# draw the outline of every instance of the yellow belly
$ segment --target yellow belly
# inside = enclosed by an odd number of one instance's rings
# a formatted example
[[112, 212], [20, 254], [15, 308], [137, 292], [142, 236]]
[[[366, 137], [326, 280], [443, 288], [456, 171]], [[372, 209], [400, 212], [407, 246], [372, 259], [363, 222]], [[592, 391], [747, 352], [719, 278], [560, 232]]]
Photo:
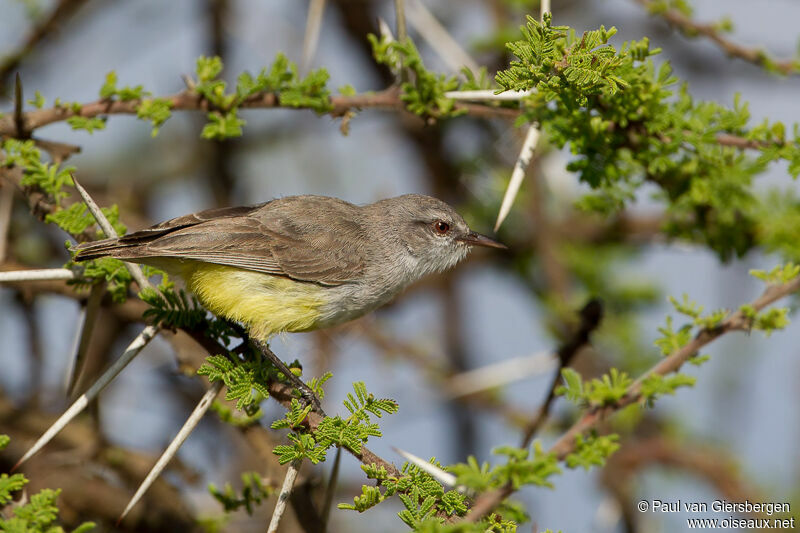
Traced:
[[314, 284], [294, 281], [286, 278], [244, 270], [232, 267], [199, 262], [189, 262], [182, 265], [181, 272], [189, 290], [194, 293], [209, 310], [215, 314], [244, 324], [253, 337], [265, 340], [277, 333], [286, 332], [306, 331], [314, 329], [321, 316], [321, 308], [325, 303], [325, 289]]

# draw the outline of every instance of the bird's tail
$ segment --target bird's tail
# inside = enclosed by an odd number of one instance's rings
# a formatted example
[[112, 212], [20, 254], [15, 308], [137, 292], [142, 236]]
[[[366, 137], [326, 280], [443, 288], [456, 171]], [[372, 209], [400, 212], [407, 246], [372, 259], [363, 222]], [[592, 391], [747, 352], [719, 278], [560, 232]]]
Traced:
[[111, 238], [87, 243], [83, 243], [74, 248], [77, 252], [72, 259], [78, 262], [90, 260], [105, 257], [111, 257], [121, 259], [128, 259], [138, 256], [134, 250], [140, 246], [138, 244], [121, 242], [119, 238]]

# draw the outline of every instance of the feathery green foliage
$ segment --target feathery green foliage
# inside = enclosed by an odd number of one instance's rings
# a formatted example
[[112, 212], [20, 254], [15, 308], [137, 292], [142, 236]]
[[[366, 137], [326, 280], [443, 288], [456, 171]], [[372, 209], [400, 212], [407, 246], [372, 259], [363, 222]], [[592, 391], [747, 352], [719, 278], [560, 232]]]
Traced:
[[151, 122], [152, 126], [151, 136], [156, 137], [161, 127], [171, 116], [171, 109], [173, 105], [171, 101], [163, 98], [143, 99], [137, 108], [137, 118]]
[[378, 38], [370, 33], [368, 37], [373, 49], [373, 54], [377, 62], [388, 66], [398, 71], [406, 71], [409, 75], [409, 81], [403, 82], [401, 86], [402, 92], [401, 98], [406, 104], [408, 110], [418, 115], [434, 118], [442, 118], [456, 116], [463, 113], [456, 109], [454, 100], [445, 97], [444, 93], [458, 89], [459, 83], [456, 78], [434, 73], [426, 69], [417, 49], [410, 39], [401, 42]]
[[657, 374], [651, 374], [645, 377], [642, 381], [640, 392], [647, 405], [651, 407], [659, 396], [666, 395], [674, 395], [678, 387], [693, 387], [696, 382], [696, 378], [682, 373], [677, 373], [668, 376], [664, 376]]
[[[408, 526], [415, 529], [427, 521], [435, 518], [439, 523], [444, 522], [442, 516], [463, 516], [467, 511], [464, 495], [454, 490], [446, 491], [438, 481], [417, 466], [407, 463], [402, 467], [400, 477], [389, 476], [384, 468], [373, 465], [361, 465], [368, 478], [379, 480], [379, 486], [362, 485], [362, 494], [353, 498], [353, 504], [339, 504], [339, 508], [363, 512], [391, 497], [397, 495], [405, 507], [397, 514]], [[432, 457], [431, 464], [441, 468], [440, 464]]]
[[226, 387], [227, 391], [225, 399], [231, 401], [236, 400], [236, 409], [242, 409], [249, 406], [256, 407], [262, 400], [269, 397], [268, 384], [270, 380], [275, 378], [273, 368], [259, 360], [233, 361], [224, 355], [213, 355], [206, 358], [206, 362], [198, 369], [197, 374], [207, 376], [210, 382], [222, 380]]
[[43, 108], [46, 102], [44, 97], [39, 90], [36, 90], [34, 94], [34, 99], [26, 101], [31, 105], [39, 109]]
[[138, 85], [133, 87], [129, 86], [125, 86], [121, 88], [117, 88], [118, 77], [115, 71], [111, 71], [106, 75], [105, 82], [102, 86], [99, 93], [100, 98], [106, 100], [112, 100], [127, 101], [140, 99], [144, 96], [151, 94], [144, 90], [142, 85]]
[[[10, 476], [4, 473], [0, 475], [0, 531], [12, 533], [65, 533], [64, 529], [55, 523], [58, 518], [59, 511], [56, 503], [60, 490], [44, 489], [34, 494], [29, 496], [27, 503], [3, 508], [14, 498], [13, 493], [21, 491], [28, 481], [23, 474], [14, 474]], [[95, 528], [95, 523], [87, 522], [74, 529], [71, 533], [87, 533]], [[8, 445], [9, 439], [7, 435], [0, 435], [0, 451]]]
[[201, 134], [205, 139], [223, 139], [241, 136], [245, 121], [238, 116], [238, 110], [247, 100], [268, 94], [274, 94], [281, 106], [311, 109], [321, 114], [331, 109], [330, 94], [327, 88], [328, 72], [322, 69], [310, 72], [304, 79], [299, 76], [296, 64], [288, 60], [285, 55], [279, 53], [271, 67], [262, 69], [256, 77], [246, 71], [238, 76], [235, 92], [226, 93], [227, 82], [219, 78], [223, 68], [222, 60], [217, 57], [200, 57], [197, 61], [196, 74], [199, 82], [193, 89], [205, 98], [212, 106], [213, 110], [208, 114], [209, 122], [204, 128]]
[[3, 141], [2, 148], [6, 155], [2, 162], [5, 167], [18, 166], [23, 170], [24, 175], [21, 181], [22, 186], [35, 188], [50, 196], [56, 205], [69, 194], [63, 190], [64, 186], [73, 185], [71, 174], [76, 170], [72, 166], [62, 167], [60, 165], [42, 162], [41, 153], [32, 140], [21, 141], [9, 138]]
[[563, 395], [578, 405], [585, 405], [595, 407], [616, 405], [626, 394], [633, 381], [627, 374], [615, 368], [611, 368], [608, 374], [603, 375], [600, 380], [596, 378], [588, 382], [584, 382], [579, 374], [571, 368], [563, 368], [562, 373], [564, 385], [559, 386], [556, 391], [556, 395]]
[[82, 264], [82, 279], [71, 281], [70, 283], [78, 286], [85, 285], [91, 280], [100, 280], [106, 282], [106, 288], [115, 303], [122, 303], [127, 299], [128, 289], [133, 280], [132, 276], [123, 262], [113, 258], [105, 257], [86, 262]]
[[[88, 228], [96, 224], [95, 218], [84, 203], [76, 203], [66, 208], [57, 210], [45, 216], [45, 221], [55, 224], [71, 235], [76, 236], [83, 234]], [[127, 231], [126, 226], [119, 221], [119, 207], [115, 204], [110, 207], [104, 207], [100, 209], [111, 224], [118, 235], [124, 235]], [[98, 225], [94, 237], [99, 239], [108, 237]]]
[[275, 487], [271, 486], [267, 480], [263, 478], [256, 472], [243, 472], [241, 475], [242, 484], [241, 495], [234, 490], [230, 483], [226, 483], [221, 492], [214, 484], [209, 484], [208, 489], [210, 494], [218, 501], [222, 504], [226, 513], [234, 512], [243, 507], [247, 511], [248, 515], [252, 515], [254, 508], [260, 504], [274, 493]]
[[[771, 161], [786, 160], [792, 177], [800, 175], [800, 132], [796, 124], [791, 140], [782, 124], [764, 122], [751, 128], [748, 107], [737, 96], [731, 109], [712, 102], [694, 102], [685, 85], [678, 87], [667, 62], [657, 68], [650, 58], [659, 51], [650, 49], [648, 39], [626, 43], [617, 51], [609, 42], [615, 30], [602, 28], [584, 33], [579, 39], [569, 27], [552, 26], [549, 16], [541, 23], [531, 18], [522, 30], [523, 39], [508, 45], [518, 60], [497, 74], [496, 81], [503, 90], [535, 90], [524, 102], [524, 120], [538, 122], [548, 135], [549, 141], [560, 147], [568, 145], [576, 158], [567, 166], [595, 190], [580, 201], [582, 207], [607, 213], [621, 208], [634, 198], [636, 190], [648, 182], [659, 188], [658, 198], [666, 204], [668, 217], [665, 229], [669, 235], [705, 244], [724, 259], [743, 254], [758, 244], [759, 226], [765, 224], [757, 217], [765, 211], [753, 190], [753, 181]], [[725, 135], [738, 137], [756, 152], [751, 156], [739, 146], [724, 146], [718, 139]]]
[[576, 443], [574, 451], [567, 456], [565, 460], [566, 465], [570, 468], [582, 467], [587, 471], [593, 466], [603, 467], [607, 458], [619, 449], [619, 436], [615, 434], [610, 434], [604, 436], [590, 435], [585, 437], [582, 435], [576, 435]]
[[[333, 446], [343, 446], [359, 454], [362, 446], [371, 436], [382, 436], [378, 424], [372, 422], [371, 415], [382, 417], [384, 413], [391, 414], [397, 411], [397, 403], [389, 399], [375, 399], [373, 395], [369, 394], [363, 382], [357, 382], [353, 384], [355, 395], [349, 393], [343, 404], [352, 413], [345, 420], [338, 416], [324, 418], [311, 435], [306, 432], [305, 421], [312, 408], [294, 399], [284, 417], [272, 423], [271, 428], [276, 429], [289, 428], [300, 435], [290, 435], [293, 445], [280, 445], [274, 450], [282, 464], [291, 461], [307, 458], [315, 463], [324, 459], [326, 450]], [[313, 381], [310, 385], [317, 393], [322, 392], [321, 385], [331, 377], [330, 372], [321, 378]]]
[[470, 457], [467, 462], [449, 466], [447, 470], [457, 476], [457, 485], [462, 485], [478, 492], [484, 492], [491, 489], [498, 488], [510, 482], [515, 489], [525, 485], [533, 485], [553, 488], [549, 478], [561, 472], [557, 458], [552, 454], [543, 452], [540, 442], [536, 441], [530, 448], [526, 449], [509, 446], [503, 446], [496, 449], [492, 453], [508, 457], [506, 463], [491, 467], [487, 463], [479, 464], [474, 457]]

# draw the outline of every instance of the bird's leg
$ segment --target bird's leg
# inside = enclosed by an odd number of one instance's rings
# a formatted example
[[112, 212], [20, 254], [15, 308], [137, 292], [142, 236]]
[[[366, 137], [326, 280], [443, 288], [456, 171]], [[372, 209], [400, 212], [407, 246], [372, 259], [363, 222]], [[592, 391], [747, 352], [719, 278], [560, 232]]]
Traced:
[[325, 417], [325, 415], [318, 398], [311, 388], [310, 388], [288, 368], [284, 362], [273, 352], [265, 342], [255, 339], [251, 339], [263, 356], [270, 360], [286, 377], [290, 382], [299, 392], [302, 398], [311, 405], [315, 411]]

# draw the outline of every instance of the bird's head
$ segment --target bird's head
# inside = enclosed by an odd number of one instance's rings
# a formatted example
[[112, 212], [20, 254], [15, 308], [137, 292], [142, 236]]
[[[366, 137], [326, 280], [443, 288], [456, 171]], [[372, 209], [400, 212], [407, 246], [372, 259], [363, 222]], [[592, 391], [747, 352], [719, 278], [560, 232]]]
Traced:
[[384, 213], [395, 238], [402, 243], [409, 260], [415, 267], [419, 276], [433, 272], [441, 272], [451, 268], [464, 259], [473, 246], [478, 246], [505, 249], [504, 245], [492, 239], [471, 230], [463, 218], [452, 207], [438, 199], [423, 195], [410, 194], [389, 199], [373, 204], [377, 212]]

